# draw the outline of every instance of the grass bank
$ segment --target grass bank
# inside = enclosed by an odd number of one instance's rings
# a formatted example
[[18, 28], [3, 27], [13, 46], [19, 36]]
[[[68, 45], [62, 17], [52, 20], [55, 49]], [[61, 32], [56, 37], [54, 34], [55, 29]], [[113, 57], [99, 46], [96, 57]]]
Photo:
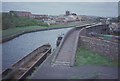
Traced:
[[[69, 27], [73, 27], [82, 25], [94, 23], [92, 22], [88, 22], [82, 21], [84, 22], [74, 22], [66, 24], [59, 24], [55, 25], [43, 26], [37, 26], [39, 25], [33, 26], [27, 26], [19, 27], [15, 27], [3, 30], [0, 30], [1, 33], [2, 31], [2, 40], [4, 40], [9, 39], [7, 41], [12, 38], [16, 37], [16, 35], [17, 35], [23, 32], [35, 31], [48, 28], [58, 28]], [[13, 36], [14, 36], [15, 37], [13, 37]]]
[[82, 48], [78, 48], [76, 56], [76, 60], [75, 65], [78, 66], [87, 65], [91, 65], [104, 66], [116, 66], [119, 64], [117, 62], [113, 61], [106, 57], [102, 56], [101, 55], [91, 51], [85, 48], [81, 47]]
[[2, 31], [2, 36], [3, 40], [5, 38], [11, 37], [10, 36], [18, 34], [25, 31], [38, 30], [39, 29], [46, 28], [48, 27], [36, 26], [28, 26], [24, 27], [20, 27], [12, 28], [4, 30], [0, 30]]
[[29, 26], [21, 27], [11, 28], [4, 30], [0, 30], [1, 33], [2, 31], [2, 39], [5, 39], [10, 37], [14, 35], [21, 34], [19, 33], [33, 31], [42, 29], [51, 28], [55, 28], [68, 27], [65, 25], [51, 25], [49, 26]]

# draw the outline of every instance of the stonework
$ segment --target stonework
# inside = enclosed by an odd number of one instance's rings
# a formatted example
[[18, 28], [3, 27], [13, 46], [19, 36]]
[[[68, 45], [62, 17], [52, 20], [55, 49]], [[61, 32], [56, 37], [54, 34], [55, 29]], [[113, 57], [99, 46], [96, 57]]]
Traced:
[[118, 60], [118, 44], [116, 43], [104, 40], [96, 39], [97, 38], [92, 38], [84, 36], [81, 36], [79, 41], [81, 42], [81, 46], [83, 46], [91, 50], [92, 51], [96, 52], [109, 58], [113, 60]]
[[[120, 45], [118, 42], [114, 42], [105, 40], [103, 39], [99, 39], [95, 37], [88, 37], [86, 33], [87, 33], [88, 30], [89, 32], [95, 30], [93, 29], [94, 28], [97, 29], [97, 25], [95, 28], [95, 25], [93, 28], [92, 27], [86, 28], [84, 28], [80, 31], [79, 38], [78, 47], [82, 46], [86, 48], [87, 48], [92, 51], [100, 54], [109, 58], [113, 60], [118, 60], [118, 55], [119, 51], [118, 47], [120, 47], [117, 45]], [[95, 31], [98, 32], [103, 32], [104, 33], [102, 30], [102, 28], [101, 30], [99, 25], [98, 27], [99, 31]], [[89, 29], [91, 28], [92, 28], [92, 29]]]

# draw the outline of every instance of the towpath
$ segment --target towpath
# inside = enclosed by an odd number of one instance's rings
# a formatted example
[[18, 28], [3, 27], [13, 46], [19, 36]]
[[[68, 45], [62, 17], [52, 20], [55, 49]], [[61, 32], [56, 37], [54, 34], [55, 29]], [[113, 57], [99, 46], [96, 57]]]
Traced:
[[98, 78], [103, 79], [110, 78], [108, 79], [113, 78], [111, 79], [117, 78], [118, 74], [118, 72], [117, 68], [113, 67], [109, 67], [95, 66], [83, 66], [79, 67], [73, 66], [71, 67], [72, 63], [73, 64], [75, 56], [77, 43], [76, 39], [77, 40], [79, 36], [79, 33], [80, 29], [76, 30], [75, 30], [69, 34], [69, 35], [62, 46], [58, 54], [57, 55], [56, 59], [55, 59], [53, 64], [52, 62], [53, 58], [55, 55], [53, 54], [47, 58], [47, 60], [32, 74], [31, 79], [93, 79]]

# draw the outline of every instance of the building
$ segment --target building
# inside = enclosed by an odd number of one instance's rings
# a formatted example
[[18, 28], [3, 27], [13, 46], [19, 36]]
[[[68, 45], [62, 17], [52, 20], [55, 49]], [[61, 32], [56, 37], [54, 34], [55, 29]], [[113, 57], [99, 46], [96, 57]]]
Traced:
[[49, 24], [47, 25], [56, 24], [56, 21], [48, 19], [49, 20], [44, 20], [44, 24], [45, 23]]
[[68, 22], [72, 22], [76, 21], [77, 16], [69, 15], [70, 16], [66, 17], [66, 21]]
[[66, 21], [64, 17], [59, 17], [55, 19], [56, 23], [59, 24], [65, 23]]
[[70, 11], [66, 11], [66, 16], [69, 16], [70, 15]]
[[71, 13], [71, 15], [77, 16], [77, 14], [75, 13]]
[[19, 17], [32, 17], [32, 16], [31, 12], [21, 11], [10, 11], [10, 14], [15, 15]]
[[48, 19], [48, 15], [42, 15], [32, 14], [32, 18], [39, 20], [47, 20]]

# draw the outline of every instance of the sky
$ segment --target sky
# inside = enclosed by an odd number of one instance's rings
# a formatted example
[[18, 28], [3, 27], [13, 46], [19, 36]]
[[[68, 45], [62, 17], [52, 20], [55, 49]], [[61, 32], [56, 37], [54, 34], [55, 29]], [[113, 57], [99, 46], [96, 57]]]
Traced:
[[110, 17], [117, 17], [118, 15], [118, 2], [2, 2], [2, 11], [5, 12], [12, 10], [23, 11], [28, 11], [34, 14], [41, 14], [56, 15], [65, 14], [65, 11], [68, 10], [72, 12], [77, 13], [79, 15], [86, 15], [95, 16]]
[[0, 0], [3, 2], [118, 2], [120, 0]]

